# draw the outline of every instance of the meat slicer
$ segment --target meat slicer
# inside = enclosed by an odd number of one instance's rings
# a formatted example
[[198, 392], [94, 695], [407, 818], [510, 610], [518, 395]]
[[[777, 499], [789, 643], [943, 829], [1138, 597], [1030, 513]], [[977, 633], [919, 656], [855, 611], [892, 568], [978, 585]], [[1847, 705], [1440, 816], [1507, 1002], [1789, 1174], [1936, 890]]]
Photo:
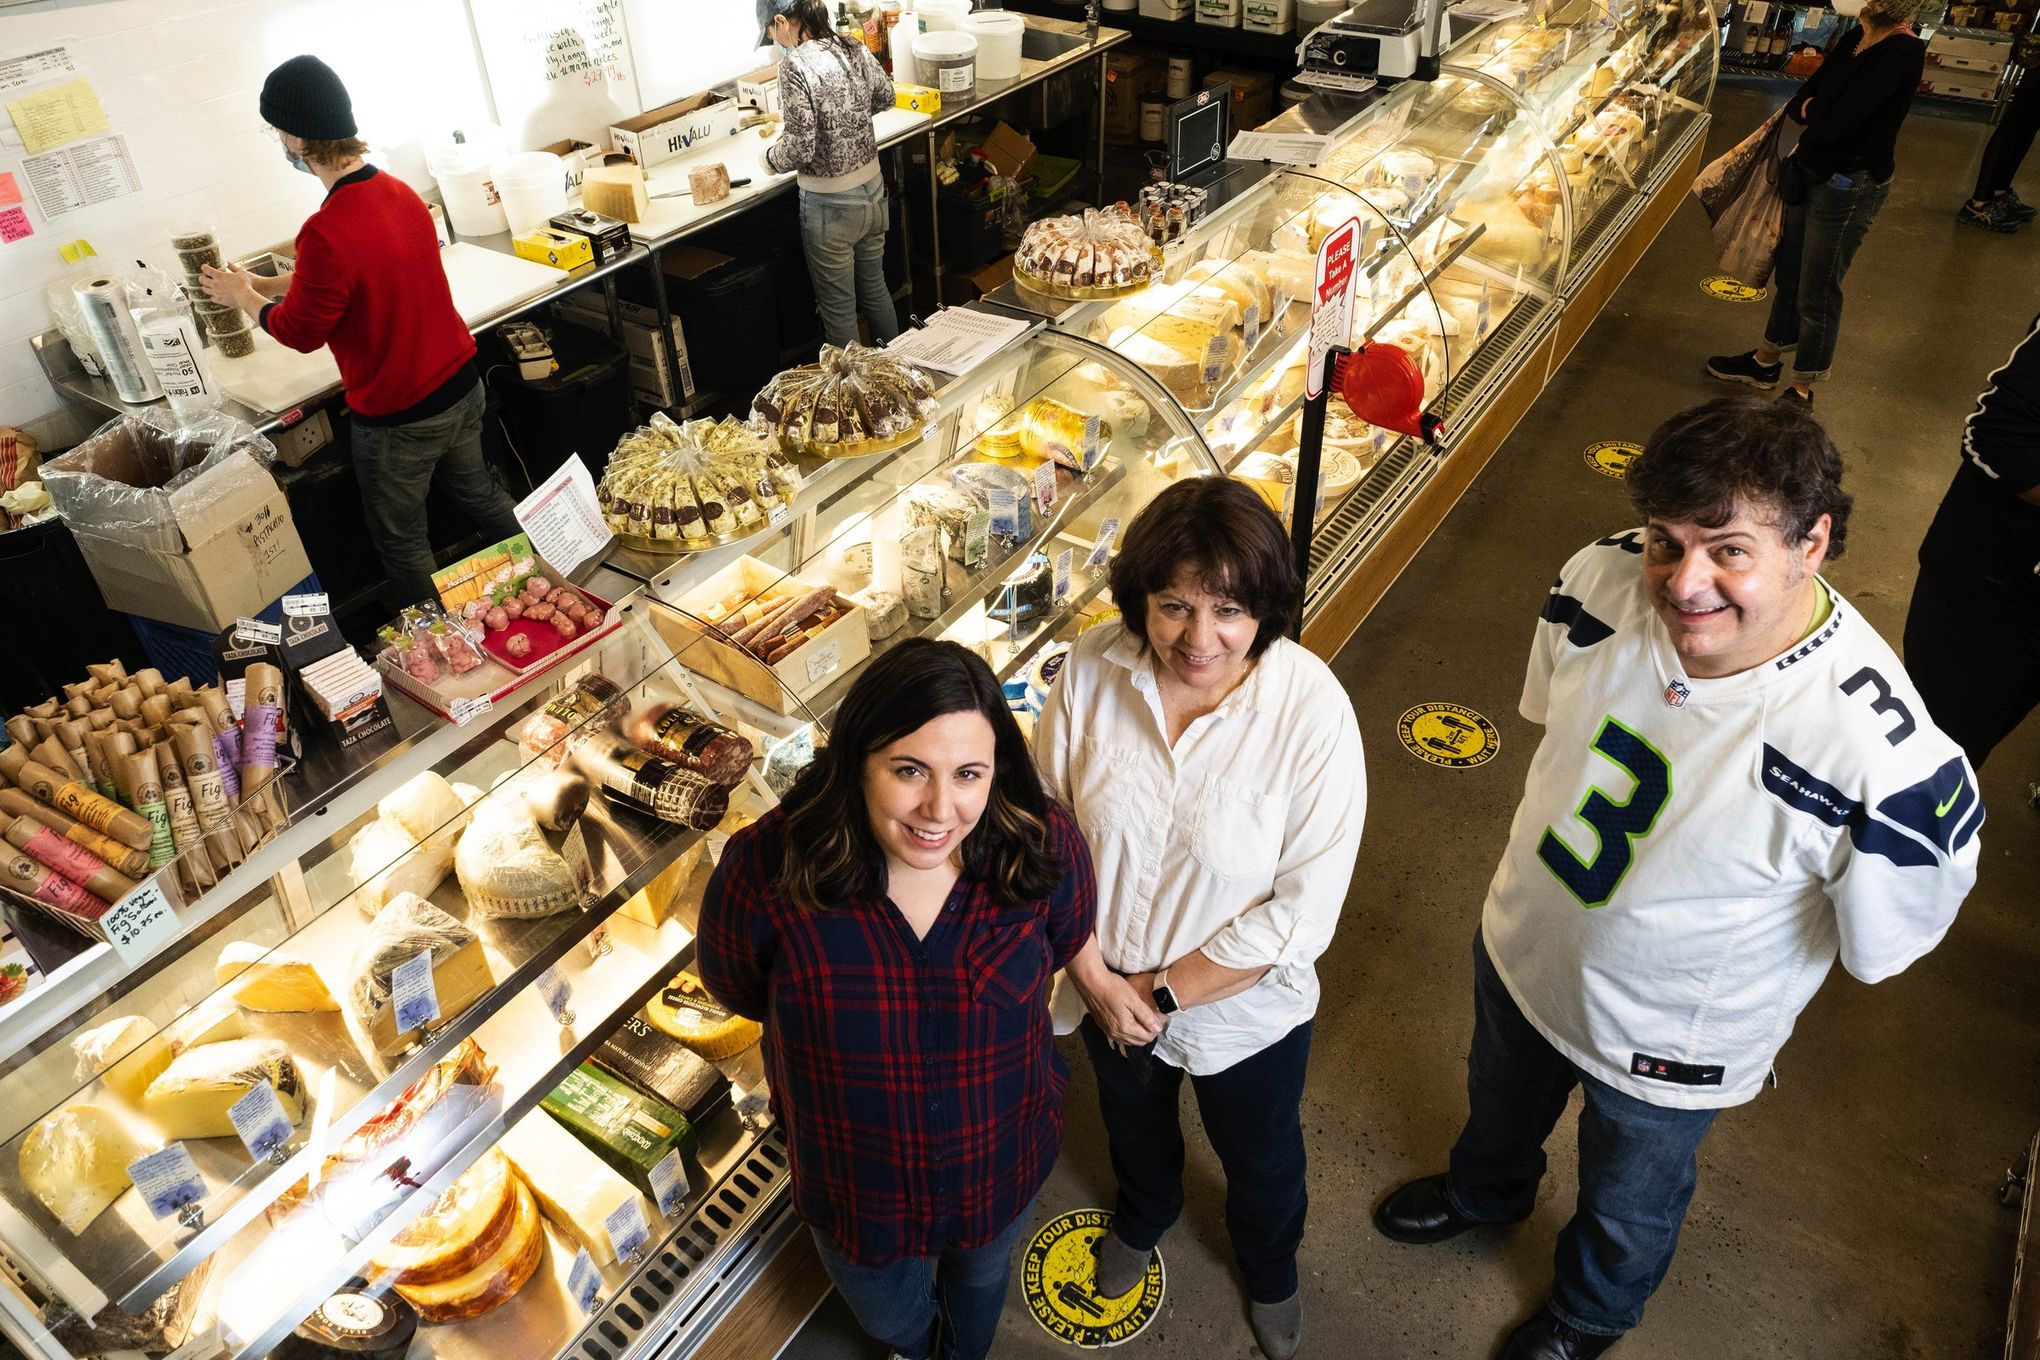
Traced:
[[1352, 95], [1400, 79], [1434, 80], [1438, 75], [1445, 10], [1444, 0], [1360, 0], [1307, 35], [1298, 48], [1299, 82], [1325, 90]]

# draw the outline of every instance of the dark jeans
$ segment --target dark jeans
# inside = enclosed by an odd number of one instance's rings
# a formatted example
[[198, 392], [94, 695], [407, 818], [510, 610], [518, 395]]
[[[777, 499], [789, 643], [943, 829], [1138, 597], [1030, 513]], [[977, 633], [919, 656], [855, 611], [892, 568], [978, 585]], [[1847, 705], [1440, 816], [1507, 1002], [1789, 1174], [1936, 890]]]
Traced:
[[431, 578], [435, 564], [428, 534], [426, 501], [434, 483], [453, 498], [492, 544], [520, 532], [511, 498], [494, 481], [485, 462], [481, 438], [485, 392], [478, 382], [472, 391], [445, 412], [409, 424], [392, 426], [352, 425], [353, 454], [369, 536], [384, 565], [394, 603], [401, 606], [435, 598]]
[[2031, 589], [2017, 591], [1974, 579], [1951, 583], [1923, 564], [1916, 579], [1904, 629], [1905, 665], [1935, 724], [1962, 747], [1972, 766], [1980, 769], [1994, 748], [2040, 706], [2040, 597]]
[[862, 1328], [871, 1336], [911, 1360], [925, 1360], [937, 1354], [939, 1336], [945, 1360], [983, 1360], [992, 1347], [1008, 1289], [1012, 1253], [1027, 1224], [1030, 1213], [1023, 1212], [989, 1244], [973, 1250], [944, 1252], [939, 1258], [909, 1257], [881, 1267], [859, 1266], [844, 1259], [820, 1232], [811, 1233], [825, 1268]]
[[1475, 1031], [1468, 1063], [1469, 1118], [1449, 1158], [1448, 1195], [1461, 1212], [1476, 1219], [1506, 1223], [1529, 1215], [1547, 1162], [1543, 1147], [1576, 1084], [1584, 1088], [1585, 1102], [1579, 1121], [1579, 1189], [1576, 1212], [1558, 1238], [1550, 1308], [1580, 1332], [1618, 1336], [1639, 1324], [1646, 1302], [1666, 1275], [1697, 1179], [1697, 1148], [1720, 1111], [1671, 1109], [1638, 1100], [1580, 1071], [1529, 1023], [1498, 976], [1477, 932], [1474, 943]]
[[[1207, 1135], [1225, 1171], [1227, 1231], [1251, 1299], [1264, 1303], [1282, 1302], [1298, 1291], [1296, 1256], [1303, 1234], [1307, 1207], [1306, 1158], [1300, 1119], [1300, 1103], [1314, 1022], [1307, 1021], [1267, 1048], [1219, 1072], [1190, 1078]], [[1112, 1232], [1130, 1246], [1145, 1250], [1154, 1247], [1183, 1210], [1185, 1148], [1178, 1114], [1183, 1071], [1140, 1051], [1132, 1058], [1114, 1051], [1102, 1031], [1087, 1016], [1080, 1027], [1098, 1082], [1099, 1099], [1118, 1187]]]
[[1980, 201], [2008, 191], [2040, 128], [2040, 75], [2028, 72], [2023, 74], [2001, 119], [1987, 143], [1982, 156], [1973, 198]]
[[1832, 365], [1843, 307], [1842, 281], [1860, 244], [1889, 193], [1890, 181], [1875, 184], [1865, 172], [1858, 172], [1853, 189], [1839, 189], [1824, 180], [1810, 184], [1803, 203], [1786, 206], [1772, 288], [1772, 305], [1764, 336], [1767, 347], [1794, 355], [1791, 382], [1807, 385], [1827, 377]]

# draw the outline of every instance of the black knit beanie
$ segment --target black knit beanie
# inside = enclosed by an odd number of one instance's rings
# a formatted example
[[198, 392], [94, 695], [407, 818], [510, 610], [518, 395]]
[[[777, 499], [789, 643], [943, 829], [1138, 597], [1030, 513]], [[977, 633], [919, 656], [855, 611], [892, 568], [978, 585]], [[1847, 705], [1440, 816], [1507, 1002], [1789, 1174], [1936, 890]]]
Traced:
[[354, 137], [358, 133], [349, 96], [337, 73], [315, 56], [301, 55], [282, 63], [267, 76], [260, 97], [260, 113], [265, 122], [275, 129], [306, 140], [336, 140]]

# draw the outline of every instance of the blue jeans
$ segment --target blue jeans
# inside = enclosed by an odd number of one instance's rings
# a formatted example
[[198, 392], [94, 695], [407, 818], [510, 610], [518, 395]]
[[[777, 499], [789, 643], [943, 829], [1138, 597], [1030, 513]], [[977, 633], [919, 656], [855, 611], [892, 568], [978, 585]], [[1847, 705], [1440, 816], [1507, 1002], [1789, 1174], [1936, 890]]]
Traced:
[[481, 442], [485, 392], [478, 382], [470, 393], [443, 413], [403, 425], [375, 426], [354, 422], [352, 429], [353, 454], [369, 536], [384, 566], [393, 603], [399, 607], [435, 598], [431, 577], [435, 564], [428, 534], [426, 499], [435, 482], [471, 518], [490, 544], [521, 532], [512, 500], [491, 477]]
[[1866, 233], [1889, 193], [1891, 180], [1876, 184], [1865, 171], [1856, 174], [1853, 188], [1841, 189], [1824, 180], [1809, 185], [1804, 203], [1786, 206], [1772, 287], [1772, 305], [1763, 340], [1768, 348], [1793, 355], [1792, 383], [1810, 384], [1826, 378], [1832, 366], [1843, 307], [1842, 281]]
[[[1227, 1232], [1251, 1300], [1263, 1303], [1283, 1302], [1298, 1291], [1297, 1258], [1307, 1216], [1306, 1155], [1300, 1120], [1300, 1104], [1314, 1023], [1308, 1020], [1266, 1048], [1217, 1073], [1190, 1077], [1204, 1128], [1225, 1172]], [[1099, 1099], [1117, 1186], [1112, 1232], [1129, 1246], [1146, 1250], [1156, 1245], [1183, 1210], [1185, 1149], [1179, 1118], [1179, 1094], [1185, 1073], [1142, 1050], [1119, 1054], [1088, 1015], [1080, 1029], [1097, 1077]]]
[[882, 175], [863, 185], [840, 193], [816, 193], [803, 188], [799, 194], [800, 217], [804, 244], [827, 344], [842, 346], [857, 340], [859, 309], [868, 321], [874, 343], [883, 345], [898, 335], [899, 328], [891, 294], [885, 280], [883, 258], [890, 204]]
[[945, 1252], [939, 1257], [908, 1257], [877, 1268], [847, 1262], [821, 1232], [811, 1232], [827, 1273], [866, 1333], [910, 1360], [931, 1360], [941, 1340], [944, 1360], [983, 1360], [991, 1349], [1010, 1282], [1012, 1253], [1030, 1218], [1025, 1210], [991, 1242], [974, 1250]]
[[1478, 932], [1474, 941], [1475, 1031], [1468, 1061], [1469, 1117], [1450, 1157], [1447, 1193], [1458, 1210], [1475, 1219], [1505, 1223], [1529, 1215], [1547, 1162], [1543, 1147], [1576, 1084], [1584, 1088], [1585, 1102], [1579, 1120], [1579, 1191], [1575, 1214], [1559, 1236], [1549, 1307], [1561, 1319], [1584, 1333], [1618, 1336], [1639, 1324], [1646, 1302], [1667, 1274], [1697, 1178], [1697, 1148], [1720, 1111], [1675, 1109], [1648, 1104], [1581, 1072], [1527, 1021], [1495, 970]]

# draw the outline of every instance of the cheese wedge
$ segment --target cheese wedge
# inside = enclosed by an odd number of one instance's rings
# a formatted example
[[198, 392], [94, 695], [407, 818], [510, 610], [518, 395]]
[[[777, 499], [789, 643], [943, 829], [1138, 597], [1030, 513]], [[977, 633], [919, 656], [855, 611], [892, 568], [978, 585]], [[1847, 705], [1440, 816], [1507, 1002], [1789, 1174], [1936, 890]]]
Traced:
[[475, 932], [429, 903], [409, 893], [399, 893], [377, 914], [351, 960], [348, 993], [351, 1013], [379, 1055], [391, 1056], [403, 1051], [416, 1036], [417, 1030], [398, 1031], [393, 982], [395, 970], [422, 952], [431, 952], [433, 982], [439, 1010], [438, 1025], [448, 1022], [494, 988], [494, 978]]
[[88, 1104], [63, 1107], [37, 1122], [24, 1138], [19, 1153], [19, 1168], [23, 1182], [70, 1233], [79, 1235], [132, 1183], [126, 1168], [146, 1152], [107, 1112]]
[[74, 1036], [71, 1047], [77, 1059], [76, 1079], [82, 1083], [100, 1076], [108, 1087], [130, 1104], [137, 1104], [151, 1081], [170, 1063], [172, 1048], [152, 1023], [138, 1016], [121, 1017]]
[[473, 1319], [508, 1301], [531, 1278], [544, 1254], [545, 1234], [533, 1194], [519, 1181], [512, 1184], [515, 1211], [511, 1226], [498, 1250], [466, 1273], [443, 1281], [422, 1285], [397, 1284], [396, 1292], [416, 1308], [422, 1320], [431, 1324]]
[[511, 1128], [498, 1145], [535, 1196], [547, 1219], [588, 1251], [596, 1264], [605, 1266], [615, 1262], [615, 1251], [603, 1224], [626, 1202], [637, 1200], [646, 1211], [648, 1224], [658, 1219], [636, 1190], [542, 1109], [533, 1111]]
[[366, 825], [349, 843], [349, 873], [359, 887], [353, 897], [363, 914], [371, 917], [400, 892], [409, 892], [422, 897], [431, 895], [452, 869], [453, 845], [451, 838], [420, 843], [401, 824], [388, 817], [380, 817]]
[[695, 870], [707, 846], [707, 839], [698, 840], [677, 858], [648, 885], [630, 898], [618, 910], [618, 914], [653, 927], [661, 926], [686, 901], [684, 890]]
[[248, 1037], [248, 1031], [240, 1009], [225, 999], [206, 1002], [186, 1019], [173, 1027], [169, 1040], [173, 1056], [204, 1045]]
[[418, 1286], [440, 1283], [468, 1274], [497, 1253], [512, 1230], [517, 1215], [516, 1178], [501, 1150], [492, 1149], [443, 1193], [433, 1205], [376, 1252], [373, 1261], [378, 1270], [392, 1275], [394, 1284]]
[[649, 999], [643, 1012], [650, 1023], [674, 1037], [703, 1059], [713, 1062], [732, 1057], [754, 1045], [763, 1037], [760, 1024], [731, 1012], [714, 999], [694, 974], [685, 970]]
[[340, 1009], [313, 964], [251, 942], [233, 942], [224, 947], [215, 966], [216, 981], [222, 985], [233, 983], [229, 993], [239, 1006], [259, 1012], [320, 1012]]
[[274, 1088], [285, 1114], [294, 1125], [304, 1118], [307, 1089], [302, 1075], [283, 1042], [274, 1039], [256, 1038], [225, 1041], [185, 1050], [149, 1085], [142, 1106], [169, 1140], [234, 1136], [236, 1132], [227, 1111], [257, 1085], [266, 1084]]

